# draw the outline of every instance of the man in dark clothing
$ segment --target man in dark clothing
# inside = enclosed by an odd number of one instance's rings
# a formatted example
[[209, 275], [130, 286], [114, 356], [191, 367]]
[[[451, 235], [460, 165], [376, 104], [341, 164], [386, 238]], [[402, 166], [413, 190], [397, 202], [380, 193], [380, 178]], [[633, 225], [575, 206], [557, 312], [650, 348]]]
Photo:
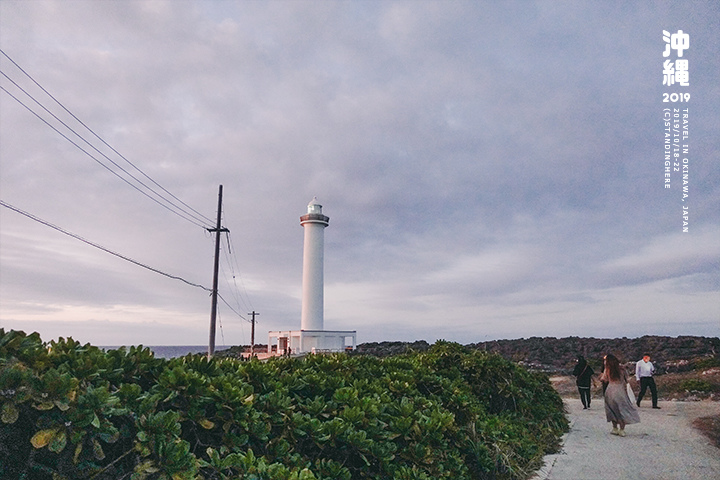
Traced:
[[640, 384], [641, 388], [636, 403], [638, 407], [640, 407], [640, 403], [645, 394], [648, 387], [650, 388], [652, 400], [652, 408], [659, 409], [658, 402], [657, 388], [653, 376], [655, 372], [655, 368], [650, 359], [649, 354], [645, 354], [642, 359], [636, 363], [636, 379]]
[[577, 361], [577, 363], [573, 371], [573, 374], [576, 378], [576, 382], [584, 409], [589, 409], [591, 401], [591, 391], [590, 389], [592, 376], [594, 373], [593, 369], [589, 366], [583, 356], [579, 355]]

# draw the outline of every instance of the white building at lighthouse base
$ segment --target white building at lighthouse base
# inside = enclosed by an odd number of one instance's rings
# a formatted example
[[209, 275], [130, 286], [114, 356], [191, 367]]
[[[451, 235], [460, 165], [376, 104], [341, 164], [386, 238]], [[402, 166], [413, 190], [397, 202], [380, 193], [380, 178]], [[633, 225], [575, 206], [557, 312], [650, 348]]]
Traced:
[[268, 353], [277, 355], [286, 354], [341, 352], [356, 349], [356, 331], [303, 330], [296, 331], [277, 331], [269, 332], [268, 345]]

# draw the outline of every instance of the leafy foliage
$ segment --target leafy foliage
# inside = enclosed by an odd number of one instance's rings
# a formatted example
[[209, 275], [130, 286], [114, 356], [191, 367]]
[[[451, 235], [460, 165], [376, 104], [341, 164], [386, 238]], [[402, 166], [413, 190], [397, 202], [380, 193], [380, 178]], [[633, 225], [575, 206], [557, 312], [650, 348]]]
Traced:
[[711, 383], [707, 381], [698, 379], [686, 379], [680, 383], [680, 388], [687, 391], [710, 392], [716, 390], [716, 387]]
[[468, 350], [456, 344], [439, 342], [423, 353], [412, 352], [382, 359], [368, 356], [312, 355], [302, 359], [279, 358], [264, 362], [190, 356], [169, 360], [157, 359], [144, 347], [106, 351], [65, 338], [45, 344], [38, 335], [0, 329], [0, 478], [39, 479], [271, 479], [275, 480], [372, 479], [520, 479], [539, 466], [544, 454], [556, 450], [560, 435], [568, 428], [561, 401], [545, 376], [526, 370], [493, 354]]

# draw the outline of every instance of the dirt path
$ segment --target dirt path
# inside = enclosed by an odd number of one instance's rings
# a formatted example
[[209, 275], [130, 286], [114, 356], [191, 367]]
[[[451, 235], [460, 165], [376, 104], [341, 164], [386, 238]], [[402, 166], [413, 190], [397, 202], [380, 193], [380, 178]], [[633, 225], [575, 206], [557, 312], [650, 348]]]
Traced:
[[660, 410], [651, 409], [648, 401], [640, 410], [641, 423], [627, 426], [626, 430], [627, 436], [623, 438], [609, 434], [613, 426], [606, 421], [602, 399], [594, 399], [590, 410], [583, 410], [579, 399], [565, 399], [571, 425], [570, 432], [566, 435], [561, 453], [547, 456], [544, 467], [532, 480], [697, 480], [720, 479], [720, 451], [704, 436], [692, 427], [693, 420], [700, 417], [720, 414], [720, 402], [659, 402]]

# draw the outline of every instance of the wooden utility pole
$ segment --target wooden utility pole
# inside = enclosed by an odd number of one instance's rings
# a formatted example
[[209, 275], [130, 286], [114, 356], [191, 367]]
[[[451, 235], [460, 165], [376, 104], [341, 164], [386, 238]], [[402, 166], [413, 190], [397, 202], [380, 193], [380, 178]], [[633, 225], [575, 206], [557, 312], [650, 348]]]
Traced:
[[213, 285], [211, 294], [212, 300], [208, 353], [208, 359], [214, 355], [215, 349], [216, 326], [217, 308], [218, 286], [219, 261], [220, 241], [220, 234], [224, 232], [229, 232], [229, 230], [221, 227], [223, 186], [219, 185], [219, 190], [216, 228], [212, 229], [208, 228], [208, 231], [216, 234], [214, 261]]
[[258, 313], [254, 311], [250, 313], [249, 314], [247, 314], [252, 316], [251, 323], [251, 357], [254, 356], [255, 350], [254, 351], [255, 343], [255, 317], [260, 315]]

